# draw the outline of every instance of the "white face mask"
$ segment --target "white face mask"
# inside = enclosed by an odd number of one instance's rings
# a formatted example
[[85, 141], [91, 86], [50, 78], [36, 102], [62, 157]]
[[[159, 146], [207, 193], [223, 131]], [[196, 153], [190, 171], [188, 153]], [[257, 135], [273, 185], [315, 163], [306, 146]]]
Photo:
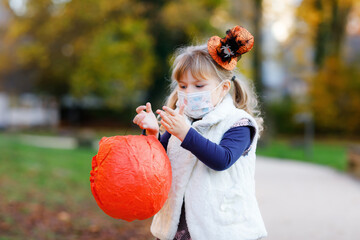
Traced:
[[176, 105], [179, 106], [185, 105], [184, 113], [188, 116], [194, 119], [199, 119], [214, 109], [215, 107], [212, 103], [212, 94], [215, 90], [223, 84], [221, 82], [216, 88], [210, 91], [197, 92], [193, 93], [189, 93], [187, 94], [181, 91], [178, 91], [178, 101]]

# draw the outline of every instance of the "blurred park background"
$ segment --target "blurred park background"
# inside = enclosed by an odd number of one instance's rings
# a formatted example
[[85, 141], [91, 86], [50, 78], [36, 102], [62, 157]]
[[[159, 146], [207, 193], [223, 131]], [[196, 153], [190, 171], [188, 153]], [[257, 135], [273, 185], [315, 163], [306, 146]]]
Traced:
[[136, 221], [132, 223], [111, 219], [98, 208], [90, 192], [89, 177], [92, 156], [96, 154], [97, 141], [103, 136], [141, 134], [140, 129], [132, 123], [136, 107], [150, 101], [155, 109], [160, 108], [169, 92], [171, 57], [176, 48], [190, 44], [205, 43], [210, 36], [217, 35], [223, 37], [227, 29], [239, 24], [248, 29], [255, 37], [255, 47], [238, 62], [239, 72], [255, 84], [265, 123], [265, 130], [258, 147], [258, 155], [303, 161], [326, 166], [343, 173], [359, 177], [360, 169], [360, 0], [120, 0], [116, 1], [98, 0], [0, 0], [0, 234], [0, 239], [53, 239], [151, 239], [149, 228], [150, 221]]

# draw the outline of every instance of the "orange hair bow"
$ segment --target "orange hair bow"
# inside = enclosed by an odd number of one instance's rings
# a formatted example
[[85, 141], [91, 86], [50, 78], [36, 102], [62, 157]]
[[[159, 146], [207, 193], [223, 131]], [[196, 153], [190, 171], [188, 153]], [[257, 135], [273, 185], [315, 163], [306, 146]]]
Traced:
[[253, 35], [249, 33], [246, 29], [240, 26], [235, 26], [234, 28], [230, 29], [226, 32], [227, 35], [223, 38], [216, 36], [211, 37], [208, 42], [207, 47], [208, 45], [208, 51], [212, 58], [222, 67], [227, 70], [233, 70], [236, 66], [239, 57], [243, 54], [251, 50], [254, 44], [254, 39]]

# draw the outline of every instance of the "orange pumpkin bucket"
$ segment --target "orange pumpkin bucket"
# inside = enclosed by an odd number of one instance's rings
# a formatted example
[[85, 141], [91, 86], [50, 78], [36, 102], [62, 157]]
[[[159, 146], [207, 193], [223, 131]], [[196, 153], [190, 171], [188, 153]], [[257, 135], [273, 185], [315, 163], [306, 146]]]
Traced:
[[105, 213], [114, 218], [121, 219], [128, 221], [139, 220], [143, 220], [151, 217], [157, 213], [162, 207], [167, 199], [170, 190], [172, 177], [170, 161], [161, 143], [153, 136], [142, 136], [123, 136], [105, 137], [100, 140], [98, 153], [92, 158], [92, 169], [90, 173], [90, 183], [92, 193], [98, 205]]

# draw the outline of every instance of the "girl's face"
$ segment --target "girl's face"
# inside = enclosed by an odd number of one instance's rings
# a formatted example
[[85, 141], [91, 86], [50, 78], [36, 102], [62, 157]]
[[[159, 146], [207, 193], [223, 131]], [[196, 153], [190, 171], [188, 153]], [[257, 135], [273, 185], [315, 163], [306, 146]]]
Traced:
[[[211, 91], [218, 87], [216, 90], [212, 92], [212, 103], [215, 107], [217, 105], [219, 101], [223, 98], [230, 89], [231, 84], [230, 81], [225, 81], [221, 83], [217, 80], [215, 78], [198, 80], [193, 77], [190, 71], [187, 71], [185, 75], [178, 81], [178, 90], [188, 94], [189, 93], [202, 92], [207, 91]], [[223, 84], [220, 87], [219, 84]]]

